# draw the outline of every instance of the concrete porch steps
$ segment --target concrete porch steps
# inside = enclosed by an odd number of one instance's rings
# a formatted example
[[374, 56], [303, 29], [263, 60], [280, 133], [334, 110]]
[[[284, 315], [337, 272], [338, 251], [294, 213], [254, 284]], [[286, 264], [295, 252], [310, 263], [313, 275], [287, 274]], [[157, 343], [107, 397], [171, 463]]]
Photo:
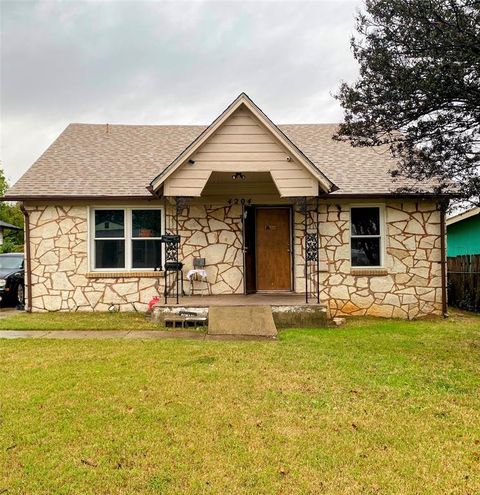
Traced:
[[[152, 311], [152, 320], [164, 324], [166, 319], [184, 312], [195, 313], [198, 317], [210, 320], [212, 308], [230, 308], [224, 313], [226, 318], [236, 323], [240, 320], [236, 315], [237, 311], [252, 315], [251, 318], [255, 318], [253, 308], [267, 307], [271, 313], [276, 328], [295, 328], [324, 327], [331, 326], [331, 322], [328, 318], [326, 306], [322, 304], [305, 304], [303, 296], [281, 296], [273, 297], [263, 296], [257, 297], [237, 295], [238, 296], [207, 296], [183, 297], [178, 305], [170, 303], [166, 305], [161, 303], [155, 305]], [[214, 313], [220, 311], [215, 309]], [[247, 308], [242, 310], [237, 308]]]
[[230, 335], [253, 336], [275, 338], [278, 332], [273, 317], [271, 306], [253, 305], [249, 306], [213, 306], [209, 308], [208, 325], [208, 329], [207, 333], [210, 335]]

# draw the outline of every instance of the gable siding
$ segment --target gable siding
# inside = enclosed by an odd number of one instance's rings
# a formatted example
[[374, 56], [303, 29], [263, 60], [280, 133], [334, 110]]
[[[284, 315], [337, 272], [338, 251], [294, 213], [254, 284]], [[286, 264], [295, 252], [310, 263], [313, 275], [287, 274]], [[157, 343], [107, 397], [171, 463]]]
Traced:
[[[281, 197], [300, 196], [316, 196], [318, 192], [318, 182], [304, 167], [293, 159], [287, 160], [288, 153], [270, 132], [246, 109], [238, 109], [207, 141], [193, 156], [194, 164], [185, 163], [164, 182], [164, 194], [168, 196], [200, 196], [212, 172], [270, 172]], [[259, 193], [263, 192], [259, 184]]]

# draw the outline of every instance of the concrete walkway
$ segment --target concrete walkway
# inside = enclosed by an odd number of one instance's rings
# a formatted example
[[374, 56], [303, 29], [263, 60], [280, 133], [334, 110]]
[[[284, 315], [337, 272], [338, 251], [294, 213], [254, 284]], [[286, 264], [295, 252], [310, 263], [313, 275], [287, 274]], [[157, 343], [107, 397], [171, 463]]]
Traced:
[[0, 330], [0, 339], [15, 339], [26, 338], [84, 340], [93, 339], [127, 339], [125, 340], [138, 339], [158, 340], [167, 339], [185, 339], [219, 341], [273, 340], [254, 336], [230, 335], [209, 335], [205, 333], [197, 331], [171, 330], [172, 331], [156, 330], [134, 330], [130, 331], [100, 330], [60, 330], [50, 331], [28, 330]]

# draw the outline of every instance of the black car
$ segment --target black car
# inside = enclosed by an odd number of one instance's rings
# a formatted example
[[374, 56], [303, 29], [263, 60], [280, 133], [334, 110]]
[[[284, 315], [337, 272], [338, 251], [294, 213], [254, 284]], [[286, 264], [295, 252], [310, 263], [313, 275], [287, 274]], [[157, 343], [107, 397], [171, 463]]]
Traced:
[[24, 255], [21, 253], [10, 253], [8, 254], [0, 254], [0, 300], [2, 306], [9, 304], [15, 306], [17, 305], [24, 306]]

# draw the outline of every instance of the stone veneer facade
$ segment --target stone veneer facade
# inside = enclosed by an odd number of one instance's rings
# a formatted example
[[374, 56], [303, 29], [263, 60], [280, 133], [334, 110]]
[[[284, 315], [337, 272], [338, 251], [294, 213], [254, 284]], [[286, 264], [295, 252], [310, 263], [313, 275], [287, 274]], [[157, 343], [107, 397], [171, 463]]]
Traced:
[[[320, 276], [321, 298], [327, 305], [331, 316], [348, 315], [369, 315], [389, 317], [412, 318], [441, 313], [440, 219], [440, 215], [434, 203], [418, 203], [411, 201], [388, 201], [384, 207], [385, 223], [385, 263], [382, 269], [354, 270], [350, 266], [349, 204], [339, 201], [332, 203], [322, 203], [319, 207], [321, 272]], [[163, 276], [153, 272], [102, 274], [89, 272], [88, 263], [88, 207], [80, 205], [46, 205], [42, 206], [27, 206], [30, 216], [32, 283], [32, 311], [104, 311], [113, 305], [121, 310], [145, 310], [152, 297], [163, 294]], [[180, 260], [185, 263], [185, 271], [191, 267], [194, 257], [205, 257], [207, 264], [208, 277], [214, 294], [243, 293], [243, 265], [241, 219], [241, 207], [237, 205], [227, 206], [193, 205], [185, 207], [178, 215], [179, 231], [182, 240]], [[294, 286], [297, 293], [304, 290], [304, 263], [303, 214], [294, 212]], [[167, 228], [175, 225], [173, 210], [167, 207]], [[309, 228], [313, 228], [316, 213], [309, 213]]]
[[[32, 284], [32, 311], [106, 311], [112, 306], [127, 311], [146, 310], [149, 301], [156, 296], [162, 296], [164, 284], [163, 273], [148, 271], [137, 271], [130, 273], [103, 273], [90, 272], [88, 264], [88, 207], [77, 205], [27, 206], [30, 217]], [[243, 293], [243, 264], [241, 218], [241, 207], [237, 205], [220, 206], [192, 205], [186, 207], [178, 216], [179, 233], [182, 239], [180, 259], [185, 265], [184, 276], [193, 263], [194, 256], [206, 258], [209, 283], [213, 294]], [[176, 232], [176, 220], [173, 207], [167, 204], [166, 211], [167, 231]], [[203, 284], [198, 284], [196, 288], [204, 293]], [[184, 280], [185, 290], [189, 289], [188, 282]]]
[[30, 222], [32, 285], [32, 311], [107, 311], [113, 303], [123, 310], [144, 310], [151, 299], [159, 291], [160, 279], [147, 272], [143, 275], [113, 278], [91, 277], [88, 266], [88, 241], [87, 222], [88, 208], [84, 206], [48, 206], [28, 207]]
[[[434, 202], [388, 201], [382, 205], [384, 218], [384, 266], [380, 269], [356, 269], [350, 266], [350, 204], [339, 201], [334, 203], [321, 204], [319, 210], [320, 232], [320, 278], [321, 298], [328, 306], [330, 316], [365, 315], [411, 319], [431, 315], [441, 315], [442, 307], [440, 213]], [[304, 287], [305, 281], [304, 276], [303, 239], [304, 215], [296, 212], [295, 217], [296, 271], [296, 287]], [[307, 223], [315, 223], [315, 213], [310, 213]]]
[[181, 260], [187, 270], [193, 266], [193, 258], [205, 258], [208, 278], [213, 294], [243, 294], [243, 269], [242, 232], [241, 205], [220, 206], [192, 205], [184, 208], [178, 216], [179, 228], [178, 232], [181, 237]]

